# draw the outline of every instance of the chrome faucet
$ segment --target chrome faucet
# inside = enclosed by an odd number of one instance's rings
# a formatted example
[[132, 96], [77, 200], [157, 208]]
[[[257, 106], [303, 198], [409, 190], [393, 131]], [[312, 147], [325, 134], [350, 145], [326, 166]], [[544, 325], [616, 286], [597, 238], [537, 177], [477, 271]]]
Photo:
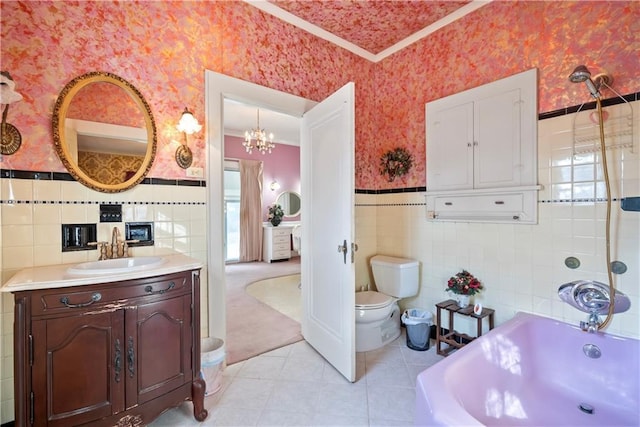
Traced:
[[588, 321], [581, 321], [580, 323], [580, 327], [582, 331], [586, 331], [590, 333], [594, 333], [597, 332], [599, 325], [600, 327], [601, 322], [598, 314], [592, 312], [589, 316]]
[[580, 321], [580, 328], [591, 333], [596, 333], [601, 323], [599, 315], [606, 315], [609, 311], [609, 306], [613, 303], [613, 313], [620, 313], [628, 310], [631, 304], [628, 296], [616, 289], [612, 299], [609, 290], [609, 286], [605, 284], [595, 281], [583, 280], [579, 280], [561, 285], [558, 290], [558, 294], [563, 301], [584, 312], [589, 314], [588, 321]]

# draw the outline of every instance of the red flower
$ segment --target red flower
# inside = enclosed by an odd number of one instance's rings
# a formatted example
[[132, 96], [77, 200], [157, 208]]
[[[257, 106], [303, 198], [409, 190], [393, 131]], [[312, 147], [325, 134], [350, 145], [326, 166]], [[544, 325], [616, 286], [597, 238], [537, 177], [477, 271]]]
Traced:
[[461, 272], [450, 278], [447, 282], [447, 291], [450, 291], [456, 294], [473, 295], [479, 292], [483, 289], [481, 282], [472, 275], [466, 270], [462, 270]]

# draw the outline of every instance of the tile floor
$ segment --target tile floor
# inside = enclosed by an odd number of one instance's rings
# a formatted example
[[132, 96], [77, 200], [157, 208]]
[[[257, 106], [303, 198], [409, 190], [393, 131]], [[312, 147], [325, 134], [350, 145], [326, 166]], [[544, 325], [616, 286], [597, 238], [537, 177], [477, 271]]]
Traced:
[[347, 381], [310, 346], [304, 341], [296, 343], [227, 367], [224, 373], [222, 389], [205, 399], [205, 404], [210, 414], [204, 422], [199, 423], [192, 417], [192, 406], [190, 402], [167, 412], [149, 425], [153, 427], [170, 426], [300, 426], [413, 426], [413, 418], [415, 394], [415, 379], [418, 373], [442, 359], [436, 354], [433, 342], [429, 350], [421, 352], [407, 348], [404, 333], [393, 342], [381, 349], [357, 354], [357, 380], [354, 384]]

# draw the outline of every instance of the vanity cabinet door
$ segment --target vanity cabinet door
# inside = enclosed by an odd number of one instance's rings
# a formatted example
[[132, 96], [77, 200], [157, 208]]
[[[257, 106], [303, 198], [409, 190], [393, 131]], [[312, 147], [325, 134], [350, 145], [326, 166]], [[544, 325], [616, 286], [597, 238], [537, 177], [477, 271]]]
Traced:
[[191, 294], [159, 301], [139, 304], [136, 308], [127, 312], [127, 403], [127, 407], [147, 402], [180, 387], [193, 379], [191, 356], [192, 352], [191, 315]]
[[33, 425], [67, 426], [88, 423], [124, 410], [124, 353], [123, 328], [124, 310], [108, 312], [77, 315], [32, 321], [33, 346], [32, 385]]

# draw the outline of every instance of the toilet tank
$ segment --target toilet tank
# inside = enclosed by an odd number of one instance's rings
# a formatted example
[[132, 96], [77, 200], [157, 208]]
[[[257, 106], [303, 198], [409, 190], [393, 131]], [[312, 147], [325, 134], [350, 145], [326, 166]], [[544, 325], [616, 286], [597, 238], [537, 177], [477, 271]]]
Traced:
[[403, 298], [417, 295], [419, 286], [419, 262], [415, 260], [381, 255], [375, 255], [370, 261], [372, 268], [375, 284], [378, 291], [397, 298]]

